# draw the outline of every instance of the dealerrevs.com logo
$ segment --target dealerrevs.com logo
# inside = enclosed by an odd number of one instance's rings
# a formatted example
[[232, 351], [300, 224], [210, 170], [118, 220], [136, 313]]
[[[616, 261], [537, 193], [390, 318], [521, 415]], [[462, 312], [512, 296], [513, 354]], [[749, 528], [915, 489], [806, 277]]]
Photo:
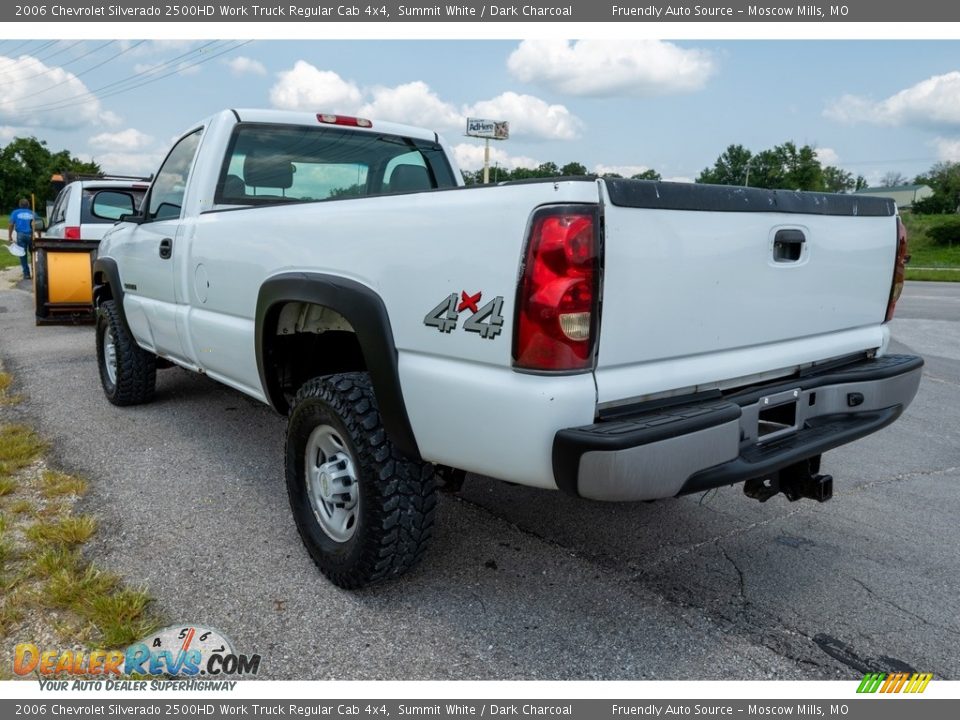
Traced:
[[168, 626], [132, 645], [125, 650], [91, 650], [85, 651], [42, 649], [31, 643], [20, 643], [15, 647], [13, 671], [18, 676], [36, 674], [42, 678], [72, 677], [116, 679], [133, 677], [198, 678], [219, 679], [225, 677], [250, 676], [258, 673], [261, 658], [259, 654], [246, 655], [236, 653], [230, 641], [217, 630], [197, 625]]

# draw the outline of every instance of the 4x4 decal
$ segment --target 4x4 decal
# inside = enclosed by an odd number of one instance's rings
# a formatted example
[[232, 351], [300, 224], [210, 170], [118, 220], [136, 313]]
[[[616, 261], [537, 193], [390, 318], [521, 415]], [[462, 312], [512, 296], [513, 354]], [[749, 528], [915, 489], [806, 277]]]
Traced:
[[443, 333], [449, 333], [457, 328], [460, 313], [468, 309], [471, 314], [462, 327], [465, 331], [478, 333], [482, 338], [493, 339], [501, 333], [504, 320], [502, 315], [503, 297], [498, 296], [480, 307], [479, 303], [482, 297], [482, 291], [472, 294], [462, 290], [459, 297], [453, 292], [427, 313], [424, 318], [424, 325], [436, 328]]

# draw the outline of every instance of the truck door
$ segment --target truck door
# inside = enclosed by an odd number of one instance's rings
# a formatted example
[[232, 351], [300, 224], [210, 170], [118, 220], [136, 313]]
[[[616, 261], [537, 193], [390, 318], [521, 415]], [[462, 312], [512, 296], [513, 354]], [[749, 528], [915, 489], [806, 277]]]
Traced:
[[178, 335], [176, 319], [176, 285], [174, 277], [175, 257], [180, 250], [177, 240], [181, 230], [184, 195], [203, 129], [197, 129], [180, 139], [171, 150], [160, 169], [144, 203], [144, 218], [116, 249], [123, 275], [125, 312], [139, 341], [165, 357], [184, 358], [184, 351]]

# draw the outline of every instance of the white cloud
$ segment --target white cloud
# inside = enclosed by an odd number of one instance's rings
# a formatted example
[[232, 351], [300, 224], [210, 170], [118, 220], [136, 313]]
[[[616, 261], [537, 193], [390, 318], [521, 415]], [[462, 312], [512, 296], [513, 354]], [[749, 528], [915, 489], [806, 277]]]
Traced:
[[166, 153], [166, 149], [147, 152], [124, 152], [120, 151], [110, 152], [78, 154], [79, 159], [86, 161], [94, 161], [99, 164], [102, 170], [106, 173], [147, 177], [157, 169], [164, 158]]
[[642, 173], [650, 168], [644, 165], [614, 165], [596, 164], [593, 171], [596, 175], [602, 175], [610, 173], [614, 173], [620, 175], [625, 178], [629, 178], [636, 174]]
[[940, 160], [952, 162], [960, 162], [960, 138], [937, 138], [934, 142], [937, 149], [938, 157]]
[[837, 166], [840, 161], [839, 154], [832, 148], [822, 147], [820, 148], [815, 148], [814, 152], [818, 161], [824, 166]]
[[563, 105], [549, 104], [536, 96], [518, 94], [513, 92], [506, 92], [494, 98], [479, 102], [463, 109], [467, 115], [495, 120], [509, 120], [511, 136], [528, 137], [547, 139], [572, 140], [578, 137], [584, 124]]
[[[464, 170], [475, 170], [482, 169], [484, 161], [484, 145], [479, 143], [461, 143], [452, 148], [459, 167]], [[490, 153], [490, 164], [492, 169], [495, 164], [510, 170], [520, 167], [527, 168], [537, 168], [542, 162], [526, 156], [511, 156], [504, 150], [495, 146], [491, 146]]]
[[238, 56], [227, 61], [226, 62], [233, 74], [239, 76], [247, 74], [263, 76], [267, 75], [267, 71], [263, 63], [253, 59], [242, 56]]
[[270, 104], [279, 109], [320, 111], [358, 115], [376, 120], [410, 124], [441, 131], [464, 131], [466, 116], [510, 121], [511, 136], [545, 139], [572, 139], [578, 136], [583, 123], [563, 105], [549, 104], [534, 96], [507, 92], [494, 98], [459, 107], [441, 98], [423, 81], [414, 81], [391, 87], [378, 86], [364, 90], [332, 71], [321, 70], [306, 61], [298, 60], [292, 69], [278, 73], [278, 80], [270, 90]]
[[7, 126], [0, 126], [0, 142], [7, 143], [15, 137], [22, 133], [16, 128]]
[[89, 91], [86, 85], [73, 74], [59, 67], [49, 66], [27, 54], [18, 58], [0, 57], [0, 65], [3, 69], [3, 93], [0, 99], [0, 122], [32, 128], [41, 127], [63, 129], [76, 128], [110, 119], [104, 117], [100, 102]]
[[507, 64], [512, 75], [520, 81], [543, 85], [555, 91], [572, 95], [600, 97], [626, 94], [646, 96], [700, 90], [715, 71], [715, 64], [710, 54], [703, 50], [682, 48], [672, 43], [659, 40], [582, 40], [574, 42], [557, 39], [524, 40], [509, 57]]
[[118, 127], [123, 121], [119, 115], [112, 111], [107, 110], [102, 112], [101, 112], [99, 120], [101, 124], [110, 127]]
[[947, 126], [960, 126], [960, 71], [930, 77], [885, 99], [877, 101], [863, 96], [845, 95], [824, 109], [824, 115], [831, 119], [849, 124], [866, 123], [891, 126], [909, 125], [942, 127]]
[[342, 79], [337, 73], [330, 71], [323, 71], [302, 60], [298, 60], [292, 69], [278, 73], [278, 82], [270, 89], [270, 102], [275, 107], [288, 110], [310, 110], [316, 112], [325, 112], [355, 114], [363, 99], [359, 88], [353, 83]]
[[111, 151], [131, 151], [144, 149], [153, 142], [153, 138], [133, 128], [114, 133], [101, 133], [90, 138], [89, 145], [92, 149]]
[[464, 128], [465, 120], [453, 105], [442, 100], [423, 81], [415, 81], [392, 88], [376, 87], [371, 91], [372, 99], [358, 110], [359, 114], [365, 117], [426, 127], [433, 129], [449, 129]]

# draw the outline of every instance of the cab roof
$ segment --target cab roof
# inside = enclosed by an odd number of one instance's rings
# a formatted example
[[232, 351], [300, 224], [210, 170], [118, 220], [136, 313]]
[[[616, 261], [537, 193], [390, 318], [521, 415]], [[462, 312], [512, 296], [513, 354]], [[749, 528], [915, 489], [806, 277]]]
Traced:
[[[279, 124], [329, 126], [318, 121], [318, 115], [327, 113], [322, 111], [312, 112], [240, 108], [232, 110], [224, 111], [233, 113], [242, 122], [255, 122]], [[431, 141], [437, 141], [437, 135], [434, 131], [419, 127], [383, 121], [368, 117], [373, 126], [368, 128], [350, 125], [350, 130], [361, 132], [383, 133]]]

